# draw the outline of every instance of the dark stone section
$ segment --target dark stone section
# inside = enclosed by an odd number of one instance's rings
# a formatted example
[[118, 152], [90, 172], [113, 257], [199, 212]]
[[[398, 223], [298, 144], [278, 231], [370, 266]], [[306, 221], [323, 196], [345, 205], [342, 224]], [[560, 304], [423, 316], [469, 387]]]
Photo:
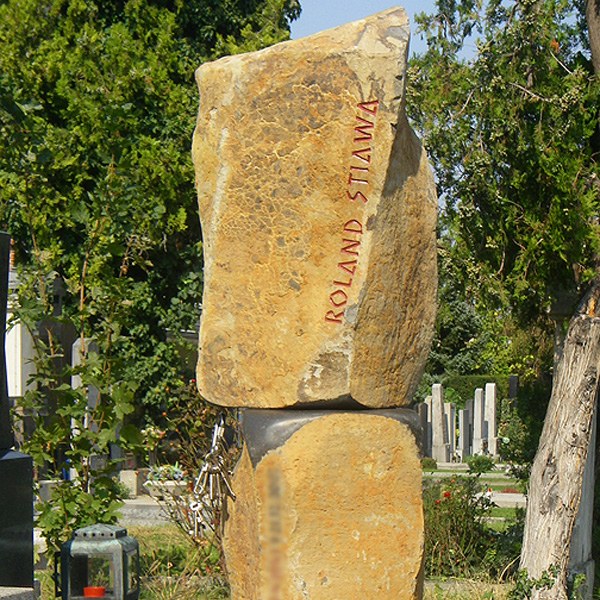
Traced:
[[31, 457], [8, 449], [0, 457], [0, 586], [15, 587], [33, 587], [33, 470]]
[[[259, 463], [266, 453], [283, 445], [295, 432], [308, 423], [316, 419], [334, 414], [357, 414], [357, 410], [296, 410], [284, 409], [280, 410], [266, 409], [241, 409], [240, 414], [240, 419], [243, 436], [247, 446], [251, 460], [254, 466]], [[418, 445], [420, 446], [422, 433], [417, 412], [413, 410], [404, 408], [395, 409], [373, 409], [360, 411], [360, 415], [371, 415], [390, 418], [405, 424], [409, 427], [415, 436]]]

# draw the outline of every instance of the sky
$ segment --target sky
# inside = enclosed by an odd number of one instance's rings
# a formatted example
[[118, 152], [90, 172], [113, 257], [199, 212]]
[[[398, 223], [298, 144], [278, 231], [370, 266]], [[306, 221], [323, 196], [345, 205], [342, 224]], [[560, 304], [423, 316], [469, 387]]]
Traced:
[[420, 12], [432, 12], [435, 4], [434, 0], [406, 0], [402, 2], [386, 0], [300, 0], [302, 10], [300, 18], [291, 25], [292, 40], [350, 22], [398, 5], [403, 6], [407, 12], [411, 23], [411, 44], [410, 49], [411, 53], [425, 51], [425, 44], [414, 31], [413, 19], [414, 15]]

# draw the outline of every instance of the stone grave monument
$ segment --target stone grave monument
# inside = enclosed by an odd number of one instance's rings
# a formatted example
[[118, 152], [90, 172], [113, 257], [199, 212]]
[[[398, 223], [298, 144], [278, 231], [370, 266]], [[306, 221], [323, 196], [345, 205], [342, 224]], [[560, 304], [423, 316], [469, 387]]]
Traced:
[[6, 588], [33, 588], [33, 469], [31, 457], [14, 450], [14, 439], [9, 410], [9, 400], [7, 387], [5, 347], [6, 315], [8, 295], [8, 282], [10, 239], [8, 234], [0, 232], [0, 598], [13, 593], [15, 598], [29, 597], [25, 592], [11, 591]]
[[409, 31], [405, 10], [394, 8], [360, 21], [253, 53], [228, 57], [201, 66], [196, 73], [201, 102], [192, 147], [205, 253], [205, 282], [197, 377], [200, 392], [214, 404], [242, 408], [243, 453], [232, 480], [237, 500], [230, 502], [224, 545], [234, 600], [377, 598], [413, 599], [421, 597], [423, 528], [417, 414], [409, 408], [424, 365], [433, 333], [436, 290], [436, 200], [434, 183], [424, 150], [407, 123], [404, 108], [404, 87]]

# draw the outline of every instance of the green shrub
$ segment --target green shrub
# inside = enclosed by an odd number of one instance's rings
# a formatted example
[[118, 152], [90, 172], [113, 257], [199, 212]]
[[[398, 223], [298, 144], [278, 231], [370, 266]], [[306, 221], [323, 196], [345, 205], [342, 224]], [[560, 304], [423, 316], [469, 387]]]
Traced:
[[522, 541], [524, 511], [517, 510], [513, 519], [508, 520], [504, 531], [496, 531], [487, 523], [493, 504], [478, 476], [467, 475], [448, 478], [441, 481], [425, 480], [423, 493], [425, 522], [425, 568], [427, 577], [458, 577], [463, 578], [476, 577], [498, 581], [507, 579], [515, 573]]
[[493, 543], [493, 535], [485, 525], [485, 519], [492, 506], [491, 500], [484, 494], [484, 487], [477, 478], [457, 476], [440, 482], [428, 480], [424, 481], [424, 495], [426, 575], [430, 576], [469, 577], [479, 570], [479, 564]]
[[494, 375], [452, 375], [443, 377], [441, 381], [446, 391], [452, 389], [458, 396], [462, 400], [456, 404], [462, 409], [466, 400], [473, 399], [475, 388], [485, 388], [486, 383], [495, 383], [497, 387], [497, 394], [500, 401], [504, 398], [508, 397], [510, 376]]
[[469, 472], [475, 474], [479, 474], [487, 472], [494, 470], [495, 466], [494, 460], [491, 456], [485, 455], [474, 455], [466, 458], [465, 461], [469, 468]]
[[430, 457], [425, 457], [421, 459], [421, 465], [423, 470], [426, 471], [433, 471], [437, 470], [438, 467], [437, 462], [434, 458]]

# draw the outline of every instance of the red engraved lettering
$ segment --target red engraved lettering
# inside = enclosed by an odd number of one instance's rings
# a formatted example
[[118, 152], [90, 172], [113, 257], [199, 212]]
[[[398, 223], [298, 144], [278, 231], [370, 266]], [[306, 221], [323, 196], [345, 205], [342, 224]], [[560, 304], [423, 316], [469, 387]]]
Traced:
[[360, 179], [355, 177], [351, 174], [350, 174], [348, 179], [348, 183], [349, 185], [353, 183], [362, 184], [369, 184], [368, 179]]
[[361, 234], [363, 233], [362, 224], [358, 221], [354, 219], [350, 220], [344, 224], [344, 231], [347, 232], [352, 232]]
[[361, 137], [355, 137], [354, 142], [370, 141], [372, 138], [372, 134], [368, 130], [374, 128], [374, 123], [357, 115], [356, 117], [357, 121], [361, 122], [363, 124], [360, 124], [354, 128], [355, 132]]
[[336, 281], [332, 282], [335, 284], [333, 285], [338, 285], [344, 287], [351, 287], [353, 279], [354, 278], [348, 278], [350, 279], [346, 282]]
[[329, 297], [331, 303], [334, 307], [338, 308], [345, 305], [348, 301], [348, 297], [346, 293], [342, 290], [338, 289], [331, 293]]
[[351, 155], [367, 163], [370, 163], [371, 159], [371, 153], [372, 149], [369, 147], [365, 147], [365, 148], [354, 150]]
[[375, 116], [378, 110], [379, 100], [370, 100], [372, 101], [361, 102], [357, 105], [359, 109], [367, 113]]
[[357, 198], [361, 199], [364, 203], [368, 202], [368, 198], [360, 191], [358, 191], [353, 194], [350, 193], [350, 191], [347, 191], [347, 196], [350, 201], [353, 201], [357, 199]]
[[343, 243], [345, 243], [348, 245], [343, 245], [341, 251], [342, 252], [347, 254], [356, 255], [358, 256], [358, 250], [354, 250], [354, 248], [357, 248], [361, 243], [359, 240], [343, 239]]
[[345, 311], [341, 311], [338, 313], [333, 312], [335, 311], [329, 310], [325, 316], [325, 320], [331, 322], [338, 323], [342, 324], [342, 317]]
[[354, 275], [355, 272], [357, 267], [357, 261], [355, 258], [354, 260], [348, 261], [343, 261], [338, 263], [338, 267], [343, 270], [352, 275]]

